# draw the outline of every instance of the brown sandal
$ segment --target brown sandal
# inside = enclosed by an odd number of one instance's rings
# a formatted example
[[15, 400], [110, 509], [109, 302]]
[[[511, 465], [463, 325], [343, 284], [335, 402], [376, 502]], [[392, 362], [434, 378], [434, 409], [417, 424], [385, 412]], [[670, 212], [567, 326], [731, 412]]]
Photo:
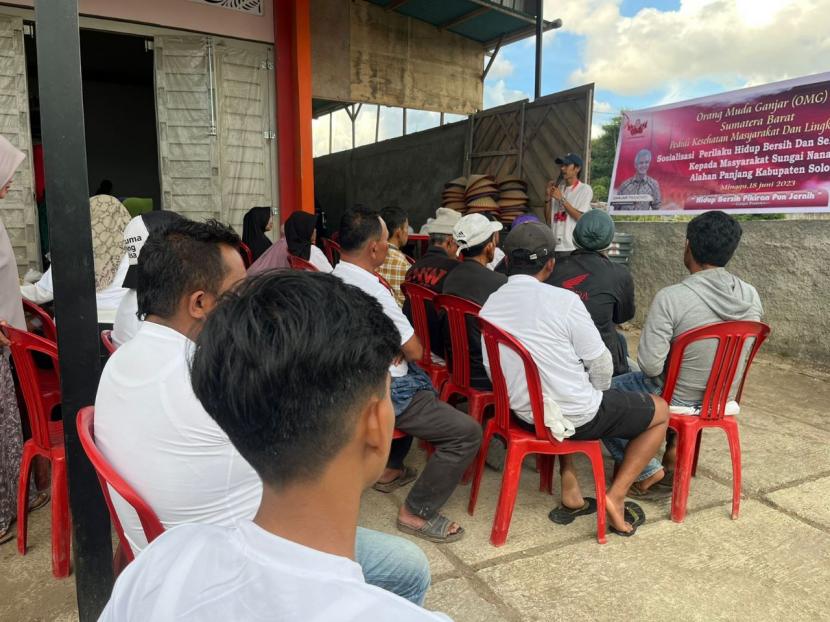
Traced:
[[429, 541], [435, 543], [449, 543], [457, 541], [461, 539], [465, 533], [463, 528], [459, 526], [458, 531], [450, 534], [450, 529], [452, 522], [446, 517], [440, 514], [435, 514], [437, 515], [425, 523], [419, 528], [408, 525], [398, 519], [397, 524], [397, 528], [403, 532]]
[[373, 489], [385, 493], [389, 493], [415, 480], [418, 475], [418, 470], [405, 465], [400, 474], [394, 479], [386, 483], [377, 482], [373, 485]]

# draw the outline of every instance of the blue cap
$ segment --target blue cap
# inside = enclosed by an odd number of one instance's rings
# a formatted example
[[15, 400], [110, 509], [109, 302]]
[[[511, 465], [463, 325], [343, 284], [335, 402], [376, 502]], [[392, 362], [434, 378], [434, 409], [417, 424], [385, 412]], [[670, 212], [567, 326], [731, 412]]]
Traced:
[[555, 163], [559, 165], [572, 164], [577, 165], [581, 170], [585, 167], [582, 158], [578, 155], [573, 153], [569, 153], [564, 156], [559, 158], [556, 158]]

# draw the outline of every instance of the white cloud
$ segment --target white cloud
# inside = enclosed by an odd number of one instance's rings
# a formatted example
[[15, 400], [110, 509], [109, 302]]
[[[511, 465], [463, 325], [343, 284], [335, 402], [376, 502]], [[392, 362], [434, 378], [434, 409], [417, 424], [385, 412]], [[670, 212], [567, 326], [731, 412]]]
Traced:
[[609, 113], [614, 112], [614, 107], [608, 102], [594, 100], [593, 107], [593, 112], [604, 113]]
[[[499, 55], [495, 59], [486, 77], [494, 79], [502, 79], [511, 76], [515, 70], [514, 64], [509, 60]], [[485, 57], [484, 67], [490, 59]]]
[[564, 31], [586, 36], [582, 66], [571, 74], [570, 81], [575, 84], [595, 82], [598, 87], [624, 95], [640, 95], [672, 83], [681, 85], [688, 81], [708, 80], [733, 87], [737, 78], [739, 86], [768, 82], [825, 71], [830, 50], [827, 28], [830, 0], [682, 0], [678, 10], [668, 12], [646, 7], [632, 17], [622, 17], [619, 12], [620, 0], [588, 0], [581, 2], [562, 3], [546, 0], [546, 18], [555, 13], [564, 20]]
[[601, 125], [595, 122], [591, 126], [591, 140], [595, 139], [602, 135], [603, 135], [604, 131]]
[[487, 109], [499, 106], [516, 101], [529, 98], [528, 94], [521, 90], [511, 89], [507, 87], [505, 81], [502, 79], [495, 82], [485, 82], [484, 89], [484, 108]]

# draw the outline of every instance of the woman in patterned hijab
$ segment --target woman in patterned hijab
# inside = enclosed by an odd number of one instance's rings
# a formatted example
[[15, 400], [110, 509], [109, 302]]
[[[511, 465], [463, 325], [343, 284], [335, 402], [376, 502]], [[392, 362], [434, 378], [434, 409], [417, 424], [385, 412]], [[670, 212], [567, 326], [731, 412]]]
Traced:
[[[123, 231], [131, 218], [128, 211], [116, 198], [106, 195], [100, 195], [90, 198], [90, 209], [96, 293], [99, 323], [110, 329], [121, 300], [127, 291], [122, 284], [128, 268], [128, 262], [123, 241]], [[37, 283], [23, 285], [20, 290], [24, 297], [37, 304], [49, 302], [54, 298], [51, 266]]]
[[130, 214], [121, 202], [112, 196], [104, 195], [98, 195], [90, 198], [90, 208], [96, 291], [100, 291], [111, 285], [118, 270], [125, 253], [123, 238], [123, 231], [131, 219]]

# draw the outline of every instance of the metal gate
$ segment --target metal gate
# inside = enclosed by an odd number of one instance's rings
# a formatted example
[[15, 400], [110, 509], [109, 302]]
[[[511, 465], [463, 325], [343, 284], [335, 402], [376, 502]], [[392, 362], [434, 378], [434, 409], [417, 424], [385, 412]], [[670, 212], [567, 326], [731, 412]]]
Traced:
[[464, 174], [518, 175], [528, 182], [529, 203], [533, 207], [543, 207], [545, 190], [548, 181], [558, 176], [558, 170], [554, 162], [555, 158], [570, 152], [581, 154], [585, 163], [583, 178], [589, 182], [590, 156], [590, 133], [594, 85], [590, 84], [541, 98], [531, 103], [525, 100], [478, 113], [470, 117]]

